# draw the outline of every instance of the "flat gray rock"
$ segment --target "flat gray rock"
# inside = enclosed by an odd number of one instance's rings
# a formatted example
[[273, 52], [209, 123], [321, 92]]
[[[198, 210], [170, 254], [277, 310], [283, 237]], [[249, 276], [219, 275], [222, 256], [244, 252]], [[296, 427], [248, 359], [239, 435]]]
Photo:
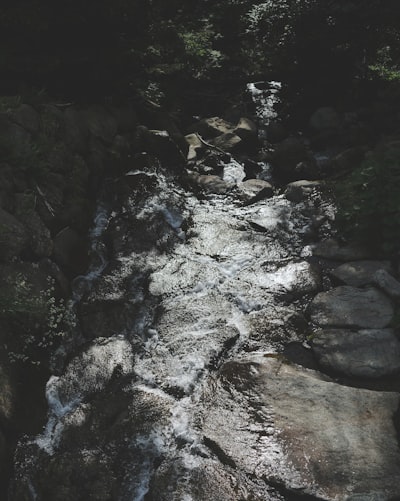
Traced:
[[313, 253], [315, 256], [338, 261], [349, 261], [364, 260], [370, 258], [370, 254], [366, 249], [353, 245], [341, 246], [336, 240], [332, 239], [328, 239], [318, 243], [314, 246]]
[[357, 499], [386, 501], [398, 495], [400, 482], [400, 455], [393, 418], [398, 408], [400, 396], [396, 393], [372, 391], [342, 386], [323, 378], [316, 372], [283, 362], [274, 355], [255, 355], [239, 362], [229, 362], [222, 367], [220, 377], [205, 393], [204, 398], [207, 408], [203, 416], [204, 435], [209, 447], [227, 464], [235, 465], [252, 477], [265, 480], [302, 494], [308, 494], [327, 501], [352, 500]]
[[260, 179], [249, 179], [237, 185], [240, 193], [240, 198], [246, 202], [259, 200], [272, 197], [273, 195], [273, 189], [272, 185], [268, 182]]
[[384, 269], [379, 269], [374, 273], [372, 283], [382, 290], [389, 296], [395, 299], [400, 299], [400, 282], [398, 281], [392, 276]]
[[302, 201], [317, 187], [322, 184], [318, 181], [299, 180], [288, 184], [285, 191], [285, 197], [289, 200], [295, 203], [298, 203]]
[[356, 331], [339, 329], [330, 329], [317, 332], [312, 344], [312, 349], [319, 363], [324, 369], [331, 370], [347, 376], [354, 377], [377, 378], [392, 374], [400, 370], [400, 343], [393, 329], [364, 329]]
[[392, 304], [389, 298], [379, 291], [373, 288], [361, 289], [349, 286], [340, 286], [329, 291], [317, 294], [311, 303], [309, 310], [312, 322], [320, 326], [381, 329], [388, 326], [393, 317], [394, 312]]
[[362, 261], [358, 261], [345, 263], [334, 269], [331, 273], [332, 276], [347, 285], [358, 287], [374, 284], [374, 275], [379, 270], [384, 270], [389, 271], [391, 268], [389, 261], [377, 261], [366, 260]]

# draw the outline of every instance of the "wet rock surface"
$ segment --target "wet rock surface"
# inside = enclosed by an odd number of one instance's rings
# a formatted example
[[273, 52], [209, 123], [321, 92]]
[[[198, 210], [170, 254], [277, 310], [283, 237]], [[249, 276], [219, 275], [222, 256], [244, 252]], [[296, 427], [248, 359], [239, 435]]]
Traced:
[[377, 271], [381, 270], [390, 271], [391, 267], [389, 261], [357, 261], [343, 264], [336, 268], [331, 273], [331, 275], [346, 285], [357, 287], [374, 284], [374, 276]]
[[319, 293], [313, 300], [310, 305], [310, 313], [311, 319], [316, 325], [323, 326], [353, 327], [368, 328], [383, 328], [388, 326], [394, 315], [394, 310], [390, 299], [378, 290], [373, 288], [369, 288], [364, 290], [348, 286], [341, 286], [326, 292]]
[[318, 243], [314, 246], [313, 253], [315, 256], [324, 258], [329, 259], [335, 261], [340, 261], [344, 262], [349, 261], [364, 260], [370, 258], [370, 254], [367, 249], [354, 245], [340, 245], [336, 240], [332, 239], [328, 239]]
[[398, 485], [400, 478], [399, 451], [392, 419], [399, 405], [399, 395], [392, 393], [381, 393], [341, 386], [323, 378], [316, 373], [271, 357], [254, 356], [243, 360], [226, 364], [222, 369], [218, 379], [204, 397], [208, 404], [202, 417], [205, 436], [214, 446], [222, 461], [257, 477], [273, 479], [275, 484], [281, 485], [292, 492], [311, 495], [319, 499], [331, 500], [348, 499], [390, 499], [398, 494]]
[[318, 361], [323, 368], [352, 377], [378, 378], [400, 371], [400, 342], [393, 329], [364, 329], [356, 331], [348, 330], [331, 329], [317, 332], [312, 342], [312, 347]]
[[[265, 183], [271, 173], [267, 163], [230, 156], [211, 144], [236, 135], [247, 149], [258, 141], [254, 124], [246, 118], [234, 124], [216, 117], [201, 120], [187, 131], [200, 136], [182, 139], [191, 156], [188, 170], [182, 168], [182, 151], [174, 144], [179, 132], [157, 112], [149, 113], [146, 127], [137, 128], [138, 143], [143, 150], [129, 171], [107, 187], [107, 193], [99, 205], [90, 237], [91, 262], [87, 272], [72, 282], [73, 304], [80, 322], [73, 336], [67, 337], [53, 361], [54, 373], [47, 383], [48, 419], [42, 433], [21, 439], [15, 455], [15, 477], [9, 494], [10, 501], [44, 500], [200, 501], [212, 499], [224, 501], [294, 501], [298, 499], [351, 500], [392, 500], [398, 495], [400, 454], [394, 423], [400, 400], [398, 393], [353, 388], [288, 360], [292, 347], [305, 351], [304, 363], [345, 374], [370, 377], [370, 373], [388, 374], [383, 359], [396, 371], [396, 332], [386, 328], [394, 314], [392, 300], [379, 289], [344, 286], [325, 291], [328, 282], [316, 257], [341, 261], [365, 259], [365, 252], [326, 241], [321, 245], [313, 245], [329, 233], [334, 210], [316, 184], [300, 181], [301, 196], [276, 195]], [[281, 132], [272, 157], [286, 182], [299, 178], [303, 163], [315, 164], [304, 142]], [[116, 118], [102, 125], [97, 110], [91, 117], [91, 132], [109, 144], [116, 129]], [[275, 102], [279, 85], [274, 83], [265, 95], [262, 85], [248, 86], [268, 111], [262, 119], [275, 120], [276, 114], [264, 104]], [[328, 129], [329, 117], [320, 117], [317, 128]], [[312, 329], [315, 324], [326, 329], [318, 339]], [[250, 162], [256, 179], [245, 180]], [[379, 350], [366, 349], [380, 339]], [[362, 364], [373, 352], [373, 360]]]

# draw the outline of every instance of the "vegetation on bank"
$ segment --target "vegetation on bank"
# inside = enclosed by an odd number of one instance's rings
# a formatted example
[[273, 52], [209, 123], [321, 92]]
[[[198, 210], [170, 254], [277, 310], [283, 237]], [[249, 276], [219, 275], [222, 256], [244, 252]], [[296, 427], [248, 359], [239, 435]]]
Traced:
[[0, 70], [3, 76], [0, 86], [0, 93], [11, 93], [15, 86], [45, 88], [53, 95], [62, 94], [85, 99], [107, 95], [128, 96], [135, 92], [158, 89], [159, 95], [167, 96], [175, 91], [177, 95], [195, 82], [211, 80], [228, 82], [257, 77], [279, 76], [294, 82], [305, 91], [318, 92], [323, 98], [329, 93], [343, 93], [353, 87], [355, 79], [364, 79], [371, 70], [396, 72], [399, 64], [399, 27], [400, 7], [397, 0], [354, 0], [343, 2], [327, 0], [232, 0], [225, 2], [206, 0], [171, 1], [157, 0], [93, 0], [79, 1], [7, 0], [0, 9]]
[[368, 247], [381, 254], [391, 257], [398, 258], [400, 249], [400, 140], [395, 141], [386, 141], [369, 154], [365, 160], [337, 185], [336, 192], [338, 204], [338, 223], [342, 233], [361, 242]]
[[18, 272], [15, 276], [8, 278], [8, 286], [0, 291], [0, 319], [8, 324], [10, 333], [6, 348], [10, 363], [20, 362], [35, 365], [41, 365], [58, 346], [67, 331], [75, 326], [74, 312], [65, 303], [63, 299], [56, 299], [54, 280], [49, 280], [47, 288], [38, 292], [33, 290], [32, 284], [27, 277]]

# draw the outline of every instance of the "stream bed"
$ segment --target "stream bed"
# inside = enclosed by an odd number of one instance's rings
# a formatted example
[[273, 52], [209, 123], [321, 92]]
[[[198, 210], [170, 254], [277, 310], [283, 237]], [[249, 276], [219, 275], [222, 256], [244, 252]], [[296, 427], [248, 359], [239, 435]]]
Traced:
[[[236, 188], [224, 193], [194, 193], [156, 162], [145, 170], [135, 169], [109, 187], [107, 200], [101, 202], [92, 234], [93, 265], [86, 276], [75, 280], [75, 306], [79, 320], [79, 333], [60, 357], [65, 361], [48, 381], [46, 390], [50, 417], [42, 434], [22, 440], [16, 452], [16, 473], [11, 500], [85, 501], [193, 501], [370, 500], [396, 499], [400, 489], [400, 457], [393, 418], [399, 406], [399, 394], [345, 386], [317, 370], [307, 341], [312, 334], [306, 313], [309, 302], [324, 286], [322, 273], [312, 251], [312, 222], [317, 217], [326, 221], [326, 232], [335, 212], [317, 186], [306, 199], [296, 204], [277, 191], [274, 196], [245, 205]], [[227, 179], [243, 180], [240, 163], [223, 165]], [[295, 346], [309, 363], [297, 364], [284, 355], [289, 346]]]

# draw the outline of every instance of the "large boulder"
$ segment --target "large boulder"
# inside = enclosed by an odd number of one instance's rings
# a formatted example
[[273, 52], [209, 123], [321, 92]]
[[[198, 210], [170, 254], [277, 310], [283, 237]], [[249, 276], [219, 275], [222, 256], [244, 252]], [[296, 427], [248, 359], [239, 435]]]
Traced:
[[198, 122], [190, 127], [188, 133], [199, 133], [203, 137], [208, 139], [217, 137], [223, 134], [231, 133], [235, 130], [235, 126], [231, 123], [218, 117], [212, 117], [203, 119]]
[[271, 120], [268, 124], [261, 129], [261, 137], [265, 136], [266, 140], [271, 143], [278, 143], [282, 141], [288, 137], [288, 132], [285, 127], [281, 122]]
[[309, 196], [315, 189], [321, 185], [321, 182], [317, 181], [299, 180], [288, 184], [285, 191], [285, 197], [290, 201], [295, 203], [299, 203]]
[[181, 167], [186, 164], [186, 156], [175, 141], [168, 132], [167, 130], [149, 130], [144, 127], [138, 127], [140, 133], [142, 138], [142, 147], [144, 151], [155, 156], [168, 165], [176, 167]]
[[238, 183], [239, 197], [247, 203], [253, 203], [259, 200], [268, 198], [272, 197], [274, 193], [272, 185], [266, 181], [259, 179], [249, 179], [239, 184]]
[[400, 481], [400, 453], [393, 419], [398, 409], [400, 398], [397, 393], [380, 392], [348, 387], [336, 384], [316, 372], [288, 363], [275, 354], [249, 356], [238, 362], [228, 362], [222, 368], [218, 379], [205, 390], [203, 397], [205, 408], [202, 418], [205, 440], [222, 462], [243, 471], [248, 475], [287, 489], [293, 494], [293, 498], [308, 495], [328, 501], [349, 500], [388, 500], [396, 498]]
[[243, 140], [252, 140], [257, 139], [257, 130], [258, 132], [257, 126], [253, 121], [248, 118], [241, 117], [233, 132]]
[[117, 121], [111, 112], [110, 112], [105, 108], [101, 106], [93, 106], [88, 109], [84, 113], [88, 126], [90, 133], [94, 136], [99, 138], [107, 144], [111, 144], [118, 130], [118, 125]]
[[89, 126], [84, 112], [73, 107], [69, 107], [64, 113], [65, 129], [65, 143], [74, 151], [80, 153], [84, 153], [88, 147], [89, 139]]
[[50, 230], [45, 225], [40, 217], [34, 209], [34, 197], [23, 194], [17, 194], [15, 198], [16, 200], [16, 215], [19, 221], [23, 223], [29, 236], [29, 250], [38, 258], [48, 257], [52, 254], [53, 248], [53, 242], [50, 234]]
[[375, 285], [383, 291], [389, 296], [396, 300], [400, 299], [400, 282], [397, 280], [384, 269], [379, 269], [374, 273], [372, 281], [374, 285]]
[[[68, 109], [65, 113], [58, 107], [51, 104], [44, 104], [39, 106], [40, 120], [40, 131], [43, 135], [45, 137], [53, 141], [65, 141], [68, 136], [68, 129], [66, 125], [66, 116]], [[74, 133], [78, 132], [77, 128]]]
[[115, 119], [117, 124], [118, 133], [122, 135], [133, 132], [135, 128], [138, 124], [138, 118], [137, 113], [133, 106], [127, 105], [121, 107], [113, 107], [109, 109], [109, 111]]
[[293, 167], [301, 161], [308, 159], [308, 152], [306, 147], [304, 143], [299, 139], [295, 137], [289, 137], [276, 145], [273, 153], [272, 160], [274, 164], [283, 169]]
[[9, 114], [11, 120], [22, 127], [30, 133], [35, 134], [39, 132], [40, 126], [40, 116], [38, 112], [31, 106], [27, 104], [21, 104], [19, 107], [13, 110]]
[[329, 329], [316, 332], [312, 342], [313, 351], [319, 363], [324, 369], [336, 372], [346, 376], [369, 378], [377, 378], [392, 374], [400, 370], [400, 342], [393, 329], [365, 329], [357, 330], [335, 329]]
[[365, 260], [371, 257], [369, 250], [363, 247], [353, 244], [342, 245], [337, 241], [333, 239], [326, 239], [316, 244], [313, 248], [313, 255], [322, 258], [337, 261], [348, 261]]
[[289, 181], [301, 179], [304, 179], [304, 165], [307, 164], [306, 172], [310, 170], [310, 166], [315, 162], [309, 153], [304, 143], [299, 139], [295, 137], [289, 137], [277, 144], [272, 154], [271, 161], [277, 176], [283, 180]]
[[0, 261], [8, 261], [21, 255], [21, 254], [27, 247], [29, 239], [29, 235], [25, 226], [11, 214], [0, 208]]
[[205, 148], [205, 146], [202, 142], [197, 134], [193, 133], [194, 134], [189, 134], [185, 136], [185, 140], [187, 143], [189, 147], [187, 156], [187, 160], [195, 160], [197, 157], [198, 151]]
[[310, 305], [309, 310], [312, 322], [320, 326], [335, 327], [364, 328], [380, 329], [388, 326], [392, 319], [394, 314], [394, 310], [391, 301], [381, 292], [373, 288], [363, 289], [347, 286], [342, 286], [333, 289], [327, 292], [322, 292], [316, 295]]
[[358, 287], [374, 284], [374, 274], [379, 270], [384, 270], [389, 271], [391, 268], [389, 261], [377, 261], [366, 260], [362, 261], [358, 261], [345, 263], [334, 269], [331, 274], [334, 278], [347, 285]]
[[233, 150], [237, 149], [242, 142], [242, 139], [236, 134], [232, 132], [227, 132], [229, 133], [222, 134], [217, 137], [211, 141], [211, 144], [220, 149], [226, 152], [235, 151]]
[[226, 182], [218, 176], [214, 175], [200, 175], [192, 171], [188, 171], [187, 179], [189, 184], [193, 189], [210, 193], [222, 194], [226, 193], [232, 189], [233, 185]]
[[76, 231], [68, 227], [60, 231], [54, 238], [54, 260], [60, 267], [64, 271], [70, 276], [75, 276], [84, 273], [88, 264], [88, 251], [86, 239], [82, 238]]
[[27, 130], [11, 120], [7, 113], [0, 113], [0, 155], [2, 160], [7, 159], [10, 163], [15, 164], [24, 160], [32, 152], [31, 139], [31, 135]]

